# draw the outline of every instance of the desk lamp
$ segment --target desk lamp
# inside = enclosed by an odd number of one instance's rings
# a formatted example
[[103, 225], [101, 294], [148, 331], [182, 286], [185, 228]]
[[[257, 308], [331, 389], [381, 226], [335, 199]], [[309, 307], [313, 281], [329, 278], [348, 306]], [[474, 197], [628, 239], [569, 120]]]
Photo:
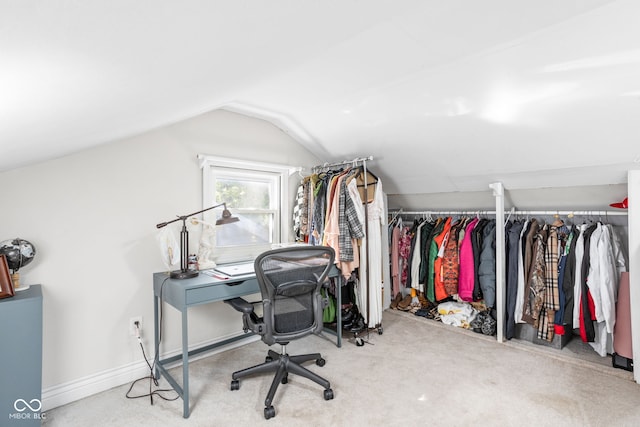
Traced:
[[183, 222], [180, 234], [180, 270], [172, 271], [169, 276], [173, 279], [184, 279], [196, 277], [198, 275], [198, 271], [192, 271], [188, 270], [188, 255], [189, 245], [188, 232], [186, 226], [186, 220], [187, 218], [224, 205], [223, 216], [216, 221], [216, 225], [224, 225], [239, 221], [239, 218], [233, 216], [227, 208], [226, 203], [222, 203], [187, 215], [179, 216], [175, 219], [167, 222], [163, 222], [156, 225], [158, 229], [165, 227], [167, 225], [180, 220]]

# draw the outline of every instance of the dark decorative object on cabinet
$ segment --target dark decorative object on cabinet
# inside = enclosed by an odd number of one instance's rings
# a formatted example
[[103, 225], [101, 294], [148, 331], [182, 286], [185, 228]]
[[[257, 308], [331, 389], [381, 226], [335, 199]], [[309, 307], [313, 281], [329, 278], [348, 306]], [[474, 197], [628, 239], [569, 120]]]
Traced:
[[6, 255], [0, 253], [0, 299], [4, 298], [13, 297], [15, 293], [7, 261]]

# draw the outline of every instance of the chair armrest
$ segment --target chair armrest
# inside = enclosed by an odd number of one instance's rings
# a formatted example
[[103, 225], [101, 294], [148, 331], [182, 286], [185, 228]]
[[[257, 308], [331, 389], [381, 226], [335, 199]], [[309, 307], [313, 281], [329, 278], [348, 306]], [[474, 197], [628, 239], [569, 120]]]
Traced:
[[254, 305], [239, 297], [237, 297], [232, 299], [223, 301], [232, 306], [236, 310], [248, 315], [254, 312]]

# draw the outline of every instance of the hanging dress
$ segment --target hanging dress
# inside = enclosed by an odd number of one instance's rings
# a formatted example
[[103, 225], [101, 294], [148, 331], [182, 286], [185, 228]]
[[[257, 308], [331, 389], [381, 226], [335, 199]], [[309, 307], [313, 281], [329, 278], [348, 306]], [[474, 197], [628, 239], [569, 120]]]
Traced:
[[[383, 280], [382, 273], [383, 269], [382, 262], [382, 233], [386, 228], [386, 218], [384, 212], [384, 204], [381, 179], [378, 179], [374, 193], [373, 201], [366, 205], [367, 213], [366, 237], [362, 238], [360, 264], [359, 300], [361, 305], [361, 313], [368, 314], [367, 324], [370, 329], [382, 323], [382, 292]], [[367, 284], [369, 289], [367, 298]]]

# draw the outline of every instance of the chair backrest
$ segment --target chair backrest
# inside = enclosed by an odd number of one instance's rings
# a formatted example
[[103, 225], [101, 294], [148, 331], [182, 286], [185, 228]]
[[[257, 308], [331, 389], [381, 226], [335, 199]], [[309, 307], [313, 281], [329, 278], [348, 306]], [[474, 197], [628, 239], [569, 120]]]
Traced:
[[293, 246], [268, 251], [258, 256], [255, 261], [255, 272], [261, 291], [263, 302], [263, 319], [265, 330], [262, 336], [263, 341], [268, 344], [278, 343], [285, 344], [289, 341], [314, 333], [318, 333], [323, 327], [322, 318], [323, 307], [322, 303], [321, 288], [327, 278], [329, 271], [334, 264], [335, 254], [333, 248], [321, 246]]

